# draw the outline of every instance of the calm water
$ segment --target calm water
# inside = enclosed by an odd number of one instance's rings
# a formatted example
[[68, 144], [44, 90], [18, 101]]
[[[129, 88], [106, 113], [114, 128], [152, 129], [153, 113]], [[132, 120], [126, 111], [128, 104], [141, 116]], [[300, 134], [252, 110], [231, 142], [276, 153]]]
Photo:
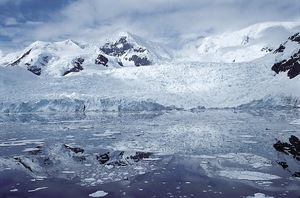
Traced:
[[[0, 197], [86, 197], [97, 191], [103, 191], [107, 193], [106, 197], [243, 197], [252, 196], [256, 193], [262, 193], [267, 196], [280, 197], [300, 197], [300, 179], [291, 175], [300, 171], [300, 163], [291, 156], [276, 151], [272, 145], [279, 140], [287, 143], [291, 134], [300, 137], [300, 126], [291, 122], [300, 118], [300, 113], [298, 109], [287, 110], [207, 110], [196, 113], [180, 111], [141, 113], [118, 113], [62, 114], [20, 114], [0, 115]], [[277, 164], [282, 160], [290, 166], [287, 171]], [[71, 148], [76, 148], [82, 152], [75, 152]], [[106, 153], [108, 158], [103, 157]]]

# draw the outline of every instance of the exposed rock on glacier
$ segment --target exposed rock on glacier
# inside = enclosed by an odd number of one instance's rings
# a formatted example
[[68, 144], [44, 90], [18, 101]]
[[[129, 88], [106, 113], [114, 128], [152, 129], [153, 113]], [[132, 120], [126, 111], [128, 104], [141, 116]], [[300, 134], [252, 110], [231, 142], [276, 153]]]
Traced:
[[274, 54], [278, 54], [276, 63], [272, 66], [272, 70], [276, 72], [277, 74], [280, 72], [287, 72], [288, 77], [291, 79], [299, 75], [300, 73], [300, 34], [299, 32], [293, 35], [294, 36], [289, 37], [287, 41], [279, 46], [274, 52]]

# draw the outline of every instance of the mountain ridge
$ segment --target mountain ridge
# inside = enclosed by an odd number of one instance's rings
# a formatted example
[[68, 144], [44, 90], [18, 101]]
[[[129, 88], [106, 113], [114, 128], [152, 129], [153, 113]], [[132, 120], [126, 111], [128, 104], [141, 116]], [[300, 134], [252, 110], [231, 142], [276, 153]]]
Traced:
[[251, 61], [262, 57], [266, 55], [272, 51], [283, 42], [290, 36], [300, 31], [300, 22], [267, 22], [255, 24], [237, 31], [220, 34], [204, 38], [200, 43], [198, 49], [198, 57], [200, 61], [207, 62], [242, 62]]
[[[129, 33], [122, 33], [121, 36], [110, 43], [106, 43], [104, 46], [98, 47], [94, 45], [69, 39], [62, 41], [54, 42], [36, 41], [24, 49], [19, 52], [9, 54], [2, 58], [1, 65], [8, 66], [19, 66], [25, 68], [33, 73], [37, 75], [50, 76], [63, 76], [75, 72], [79, 72], [86, 68], [91, 66], [94, 67], [98, 65], [100, 70], [107, 67], [116, 68], [126, 66], [124, 67], [139, 66], [147, 66], [157, 64], [172, 58], [172, 53], [160, 46], [160, 45]], [[108, 49], [113, 46], [114, 47], [113, 51], [123, 50], [123, 54], [109, 53]], [[126, 45], [128, 49], [122, 49], [122, 45]], [[115, 43], [117, 42], [124, 42], [122, 43]]]

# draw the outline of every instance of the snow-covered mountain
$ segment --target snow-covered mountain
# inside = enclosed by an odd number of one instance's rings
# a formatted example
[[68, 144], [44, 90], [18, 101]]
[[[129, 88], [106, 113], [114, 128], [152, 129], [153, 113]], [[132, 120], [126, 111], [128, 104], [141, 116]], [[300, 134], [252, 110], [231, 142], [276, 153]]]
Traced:
[[172, 55], [162, 47], [155, 43], [145, 40], [140, 37], [128, 33], [124, 33], [111, 43], [107, 43], [100, 48], [94, 45], [72, 40], [67, 40], [59, 42], [50, 42], [36, 41], [20, 52], [9, 54], [0, 59], [0, 65], [8, 66], [19, 66], [27, 69], [36, 75], [49, 76], [64, 76], [73, 72], [79, 72], [89, 67], [93, 67], [100, 70], [109, 67], [134, 66], [152, 65], [166, 60], [170, 60]]
[[200, 43], [198, 49], [198, 59], [203, 62], [242, 62], [251, 61], [262, 57], [270, 53], [280, 45], [287, 38], [291, 35], [295, 33], [300, 31], [300, 22], [268, 22], [262, 23], [255, 24], [241, 30], [235, 31], [213, 36], [207, 37], [198, 42]]
[[172, 53], [160, 45], [152, 42], [148, 40], [143, 39], [140, 37], [130, 33], [126, 32], [122, 32], [116, 38], [111, 41], [106, 43], [102, 46], [100, 48], [104, 53], [111, 56], [120, 57], [124, 65], [128, 65], [143, 66], [151, 65], [159, 62], [168, 61], [172, 59]]
[[[221, 48], [217, 48], [215, 59], [209, 59], [213, 53], [210, 47], [207, 53], [202, 54], [205, 60], [179, 59], [173, 58], [171, 53], [158, 45], [129, 34], [122, 34], [113, 41], [107, 43], [100, 47], [70, 40], [52, 43], [46, 42], [35, 42], [20, 53], [8, 54], [0, 59], [4, 67], [0, 67], [0, 112], [54, 112], [61, 111], [66, 112], [99, 111], [138, 111], [185, 110], [196, 111], [206, 108], [244, 108], [299, 107], [300, 95], [299, 54], [300, 48], [299, 33], [294, 32], [299, 27], [294, 23], [282, 23], [285, 27], [268, 24], [249, 27], [240, 31], [249, 36], [248, 43], [230, 48], [227, 52], [240, 57], [239, 61], [225, 61], [225, 55], [219, 53]], [[235, 39], [225, 40], [222, 49], [234, 41], [238, 44], [241, 40]], [[149, 64], [156, 64], [155, 67], [135, 67]], [[269, 50], [262, 52], [260, 48], [264, 46]], [[273, 37], [265, 40], [271, 31]], [[259, 51], [250, 51], [251, 47], [256, 49]], [[238, 35], [234, 31], [232, 35]], [[35, 74], [40, 74], [40, 78]]]
[[28, 69], [28, 70], [37, 75], [48, 76], [46, 75], [55, 76], [62, 76], [67, 74], [71, 72], [77, 72], [82, 70], [86, 66], [94, 64], [96, 56], [101, 52], [96, 46], [84, 43], [80, 43], [72, 40], [66, 40], [59, 42], [47, 42], [37, 41], [33, 43], [29, 46], [23, 50], [19, 52], [7, 55], [2, 61], [2, 65], [6, 65], [8, 67], [12, 67], [17, 66]]

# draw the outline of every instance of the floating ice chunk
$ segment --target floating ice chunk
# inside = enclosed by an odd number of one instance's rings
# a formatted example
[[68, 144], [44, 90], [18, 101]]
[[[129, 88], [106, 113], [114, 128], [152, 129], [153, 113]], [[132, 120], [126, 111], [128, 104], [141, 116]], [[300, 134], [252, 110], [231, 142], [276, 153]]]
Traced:
[[75, 174], [75, 172], [73, 171], [62, 171], [63, 174]]
[[39, 187], [41, 188], [37, 188], [32, 190], [28, 190], [29, 193], [38, 191], [41, 190], [49, 188], [47, 187]]
[[244, 135], [239, 135], [240, 137], [245, 138], [254, 138], [254, 136], [246, 134], [242, 134]]
[[146, 161], [155, 161], [162, 160], [162, 158], [144, 158], [141, 160]]
[[85, 129], [83, 130], [88, 129], [93, 129], [95, 127], [91, 125], [85, 125], [83, 126], [79, 126], [79, 129]]
[[107, 195], [109, 193], [102, 191], [97, 191], [94, 193], [88, 195], [91, 197], [103, 197]]
[[268, 196], [262, 193], [255, 193], [254, 196], [248, 196], [245, 198], [273, 198], [275, 197]]
[[87, 178], [83, 180], [86, 182], [93, 182], [97, 180], [94, 178]]
[[103, 134], [99, 134], [97, 133], [92, 135], [98, 137], [103, 137], [116, 135], [120, 135], [122, 133], [118, 131], [116, 131], [106, 130]]
[[246, 140], [242, 140], [241, 142], [249, 144], [256, 144], [258, 142], [256, 141]]
[[18, 189], [11, 189], [10, 192], [18, 192]]
[[236, 170], [232, 171], [228, 170], [222, 170], [224, 171], [220, 171], [219, 174], [220, 176], [225, 177], [232, 179], [245, 180], [257, 181], [264, 180], [269, 180], [280, 179], [280, 177], [279, 176], [266, 173], [257, 172], [253, 171], [240, 171]]
[[300, 125], [300, 119], [298, 119], [293, 121], [289, 124], [296, 125]]
[[200, 158], [209, 159], [216, 159], [216, 156], [202, 155], [197, 156]]
[[38, 148], [27, 148], [22, 151], [24, 152], [28, 152], [37, 151], [41, 150]]

